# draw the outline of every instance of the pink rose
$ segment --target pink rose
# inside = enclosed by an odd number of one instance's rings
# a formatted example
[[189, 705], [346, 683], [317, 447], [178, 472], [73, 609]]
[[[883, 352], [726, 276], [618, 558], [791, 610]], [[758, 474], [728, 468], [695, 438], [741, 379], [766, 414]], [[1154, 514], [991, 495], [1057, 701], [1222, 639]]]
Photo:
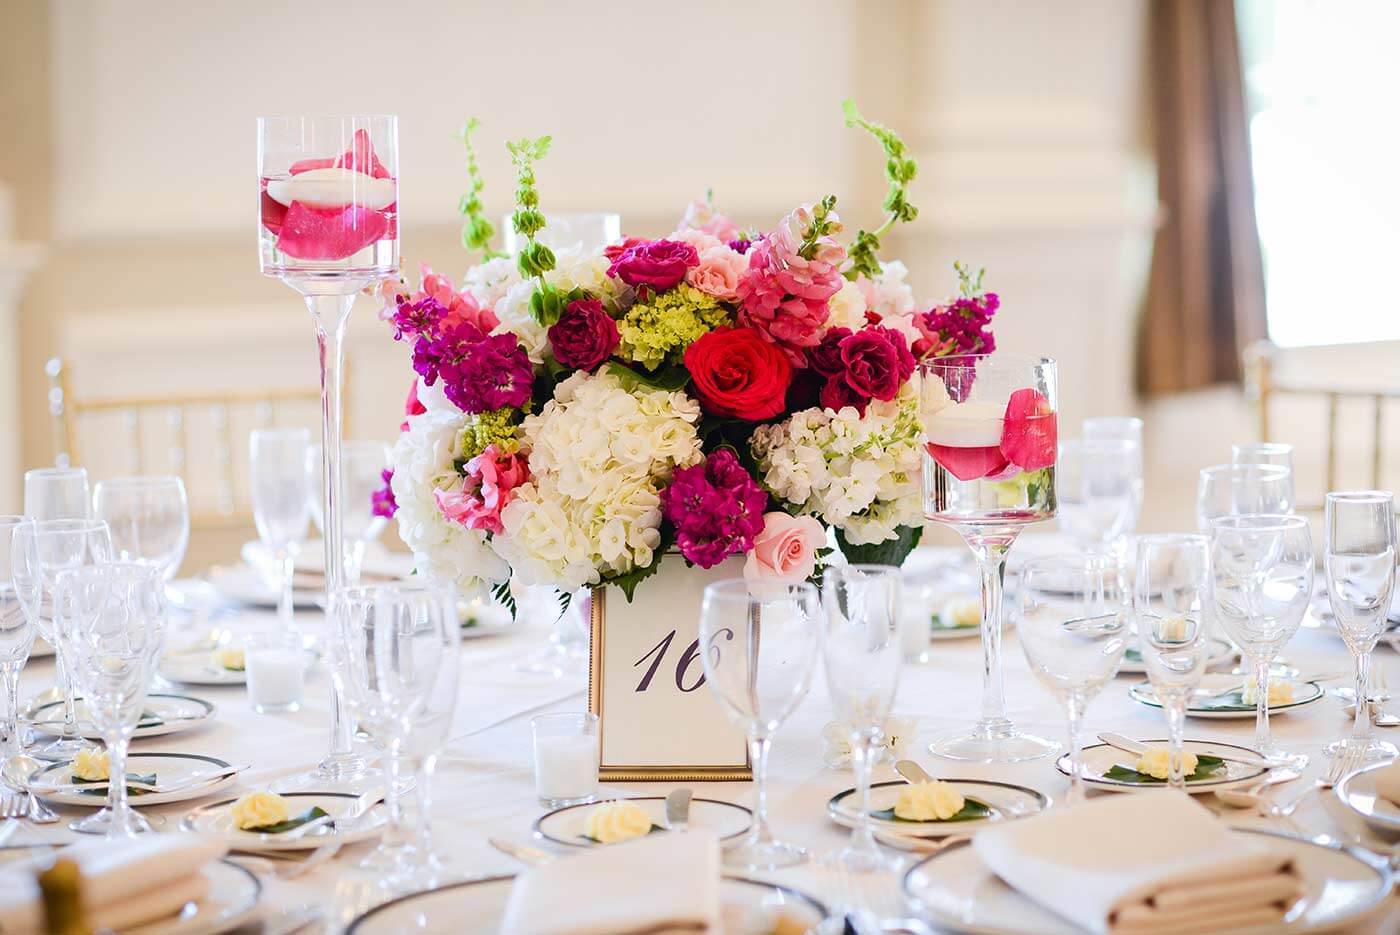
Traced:
[[459, 491], [436, 491], [434, 496], [438, 507], [444, 517], [469, 529], [481, 529], [500, 534], [504, 531], [500, 517], [501, 511], [512, 501], [514, 489], [529, 480], [528, 462], [524, 454], [501, 455], [498, 446], [493, 444], [465, 465], [465, 486]]
[[757, 580], [766, 578], [803, 579], [810, 577], [814, 570], [817, 550], [826, 543], [825, 530], [819, 522], [810, 516], [794, 517], [784, 512], [776, 511], [765, 513], [763, 530], [755, 537], [753, 548], [748, 552], [744, 572], [746, 579]]
[[699, 265], [689, 270], [685, 280], [699, 291], [723, 301], [736, 301], [739, 282], [748, 266], [747, 257], [722, 244], [717, 244], [701, 252]]

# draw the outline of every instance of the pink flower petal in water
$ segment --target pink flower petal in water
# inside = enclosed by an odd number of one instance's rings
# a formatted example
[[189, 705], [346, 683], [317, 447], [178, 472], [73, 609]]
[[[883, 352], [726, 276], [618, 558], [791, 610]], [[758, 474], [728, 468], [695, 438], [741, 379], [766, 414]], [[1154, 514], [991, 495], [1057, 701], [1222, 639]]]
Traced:
[[295, 175], [300, 174], [304, 172], [316, 169], [334, 167], [337, 162], [337, 158], [333, 157], [328, 157], [324, 158], [313, 158], [301, 160], [293, 163], [289, 169], [289, 175]]
[[944, 446], [928, 443], [927, 450], [937, 463], [955, 476], [960, 481], [967, 482], [999, 474], [1008, 467], [1008, 460], [999, 446], [965, 447]]
[[338, 260], [347, 258], [384, 237], [388, 227], [383, 214], [357, 205], [349, 205], [342, 209], [325, 210], [308, 207], [294, 201], [287, 210], [277, 242], [277, 248], [288, 256], [309, 260]]
[[334, 162], [336, 166], [350, 169], [368, 174], [376, 178], [391, 178], [375, 153], [367, 130], [361, 129], [355, 132], [351, 147]]
[[1033, 471], [1055, 464], [1057, 448], [1057, 420], [1055, 412], [1044, 395], [1031, 388], [1023, 388], [1012, 393], [1007, 404], [1000, 449], [1006, 458], [1026, 471]]

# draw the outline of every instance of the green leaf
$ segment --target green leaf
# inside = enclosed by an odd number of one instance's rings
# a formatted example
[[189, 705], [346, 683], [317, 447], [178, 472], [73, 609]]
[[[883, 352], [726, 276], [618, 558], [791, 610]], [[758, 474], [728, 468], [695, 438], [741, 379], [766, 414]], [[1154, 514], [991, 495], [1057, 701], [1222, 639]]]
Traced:
[[662, 368], [654, 373], [645, 374], [633, 369], [618, 361], [611, 360], [606, 364], [607, 372], [618, 378], [624, 390], [630, 393], [642, 389], [674, 392], [683, 389], [691, 378], [690, 374], [684, 367], [676, 366]]
[[932, 822], [918, 821], [901, 818], [895, 814], [893, 807], [870, 812], [871, 817], [882, 820], [905, 823], [921, 824], [965, 821], [990, 817], [994, 813], [994, 809], [979, 800], [965, 797], [963, 808], [947, 819], [937, 819]]
[[660, 531], [660, 540], [655, 550], [652, 563], [644, 568], [636, 568], [627, 574], [604, 579], [605, 584], [616, 585], [623, 593], [627, 601], [631, 603], [637, 586], [646, 579], [656, 574], [664, 555], [674, 542], [675, 536], [674, 526], [668, 522], [663, 522]]
[[245, 831], [268, 834], [280, 834], [294, 829], [316, 819], [326, 817], [329, 813], [318, 806], [314, 806], [299, 815], [277, 823], [245, 829]]
[[[101, 787], [88, 790], [82, 790], [81, 794], [95, 796], [106, 796], [111, 779], [90, 780], [70, 775], [71, 782], [75, 784], [89, 784]], [[152, 785], [156, 783], [156, 773], [146, 774], [138, 774], [127, 772], [127, 780]], [[150, 794], [147, 790], [127, 786], [128, 796], [136, 796]]]
[[861, 274], [873, 277], [881, 271], [876, 254], [880, 247], [880, 237], [891, 229], [895, 223], [912, 221], [917, 217], [918, 209], [908, 201], [908, 187], [917, 175], [917, 164], [907, 153], [907, 147], [899, 136], [886, 126], [862, 117], [852, 99], [841, 102], [847, 127], [864, 129], [880, 142], [886, 157], [885, 173], [890, 186], [881, 206], [888, 214], [881, 226], [873, 232], [860, 230], [848, 251], [852, 264], [845, 274], [852, 281]]
[[494, 600], [507, 608], [514, 621], [517, 611], [516, 602], [513, 594], [510, 589], [510, 578], [491, 585], [491, 593]]
[[917, 545], [922, 535], [922, 527], [901, 526], [896, 529], [897, 537], [879, 543], [865, 544], [853, 544], [848, 542], [842, 529], [836, 529], [836, 537], [842, 553], [851, 564], [879, 564], [899, 567]]
[[[1111, 768], [1103, 773], [1104, 778], [1124, 782], [1138, 784], [1164, 784], [1168, 781], [1139, 772], [1135, 769], [1115, 763]], [[1219, 772], [1224, 767], [1224, 760], [1208, 755], [1198, 755], [1197, 766], [1194, 772], [1184, 778], [1188, 781], [1196, 781], [1209, 778]]]

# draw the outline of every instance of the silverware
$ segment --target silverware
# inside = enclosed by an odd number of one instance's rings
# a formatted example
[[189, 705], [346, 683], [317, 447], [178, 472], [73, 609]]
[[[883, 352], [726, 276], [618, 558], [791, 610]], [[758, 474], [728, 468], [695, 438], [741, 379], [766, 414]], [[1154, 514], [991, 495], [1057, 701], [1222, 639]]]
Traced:
[[665, 801], [665, 814], [667, 828], [672, 831], [682, 832], [688, 830], [689, 815], [693, 794], [692, 790], [688, 788], [679, 788], [667, 794]]
[[[208, 784], [232, 776], [251, 767], [246, 765], [231, 766], [212, 771], [191, 774], [183, 781], [172, 784], [148, 783], [128, 777], [126, 784], [128, 788], [156, 794], [176, 793]], [[109, 784], [109, 780], [84, 783], [67, 783], [63, 784], [35, 786], [31, 784], [26, 787], [31, 792], [37, 791], [47, 795], [59, 793], [105, 790]]]
[[[1191, 752], [1215, 757], [1227, 761], [1260, 768], [1269, 769], [1274, 765], [1262, 757], [1209, 747], [1195, 747]], [[1150, 749], [1148, 745], [1114, 732], [1101, 732], [1096, 736], [1105, 744], [1131, 754], [1142, 755]]]
[[970, 835], [952, 835], [942, 838], [924, 838], [872, 829], [875, 838], [881, 843], [900, 850], [920, 854], [932, 854], [954, 845], [972, 840]]
[[1243, 788], [1217, 790], [1214, 795], [1227, 805], [1238, 808], [1258, 808], [1264, 801], [1262, 793], [1269, 786], [1296, 780], [1301, 774], [1295, 769], [1275, 769], [1261, 780]]
[[[167, 723], [204, 720], [208, 718], [208, 714], [195, 715], [155, 716], [138, 723], [138, 728], [144, 723], [147, 727]], [[38, 720], [21, 718], [21, 723], [38, 728], [49, 726], [62, 726], [65, 722], [62, 718], [54, 719], [44, 719]], [[81, 726], [85, 722], [79, 722]]]
[[520, 844], [493, 837], [488, 839], [488, 843], [496, 849], [521, 862], [531, 866], [538, 866], [556, 859], [554, 855], [530, 845]]
[[1284, 801], [1270, 803], [1262, 810], [1265, 817], [1278, 818], [1290, 816], [1310, 793], [1330, 789], [1352, 772], [1360, 765], [1364, 752], [1355, 744], [1347, 743], [1333, 757], [1325, 774], [1314, 781], [1313, 785], [1292, 798]]
[[0, 792], [0, 818], [12, 820], [27, 816], [27, 804], [24, 800], [24, 794], [15, 792]]
[[21, 823], [17, 817], [8, 820], [2, 825], [0, 825], [0, 844], [4, 843], [18, 831], [21, 826]]
[[935, 779], [915, 761], [905, 759], [897, 761], [895, 765], [896, 772], [909, 783], [914, 784], [931, 782]]
[[373, 807], [383, 801], [384, 792], [380, 791], [370, 791], [359, 796], [348, 812], [338, 817], [329, 815], [321, 816], [279, 836], [281, 840], [295, 840], [305, 837], [310, 831], [329, 825], [331, 834], [341, 833], [348, 830]]

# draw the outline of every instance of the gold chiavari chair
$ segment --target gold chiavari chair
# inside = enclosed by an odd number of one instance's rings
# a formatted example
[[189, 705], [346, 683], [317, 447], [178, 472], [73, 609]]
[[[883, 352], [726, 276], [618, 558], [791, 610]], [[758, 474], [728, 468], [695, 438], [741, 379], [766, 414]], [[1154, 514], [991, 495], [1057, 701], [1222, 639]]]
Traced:
[[[119, 469], [125, 473], [173, 473], [182, 477], [191, 500], [191, 527], [214, 528], [249, 525], [251, 510], [245, 484], [240, 484], [241, 466], [235, 463], [235, 451], [246, 451], [246, 438], [238, 439], [239, 427], [267, 428], [287, 423], [283, 416], [295, 410], [302, 418], [290, 424], [316, 427], [319, 423], [309, 419], [320, 407], [320, 390], [317, 386], [259, 390], [79, 398], [72, 393], [69, 369], [60, 358], [52, 358], [44, 366], [49, 385], [47, 402], [55, 441], [55, 463], [60, 466], [84, 463], [85, 423], [95, 423], [91, 429], [106, 429], [99, 442], [105, 450], [123, 449], [124, 462]], [[191, 471], [191, 437], [196, 421], [207, 420], [200, 433], [211, 464], [203, 466], [194, 478]], [[159, 459], [148, 450], [148, 434], [153, 422], [168, 443]]]

